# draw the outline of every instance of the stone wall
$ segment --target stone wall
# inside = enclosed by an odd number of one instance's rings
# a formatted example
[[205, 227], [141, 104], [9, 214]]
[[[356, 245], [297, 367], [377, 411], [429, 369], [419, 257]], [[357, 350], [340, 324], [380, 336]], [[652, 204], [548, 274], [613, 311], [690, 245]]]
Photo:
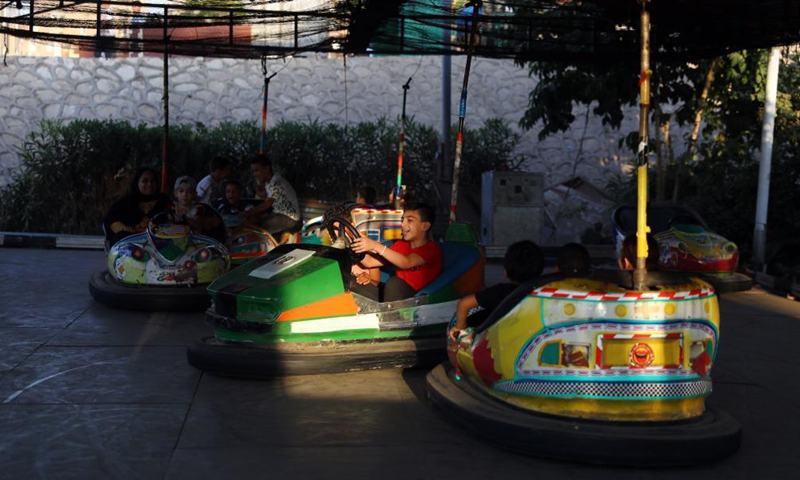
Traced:
[[[157, 125], [163, 122], [162, 96], [163, 92], [162, 59], [154, 57], [132, 58], [11, 57], [0, 68], [0, 186], [6, 185], [19, 162], [16, 149], [42, 119], [120, 119]], [[439, 128], [441, 121], [441, 57], [359, 57], [344, 59], [312, 55], [288, 60], [272, 60], [268, 62], [269, 73], [281, 71], [271, 80], [268, 127], [281, 120], [354, 123], [384, 116], [399, 117], [402, 107], [402, 85], [413, 75], [407, 102], [407, 113], [417, 121]], [[175, 124], [200, 121], [211, 126], [223, 121], [260, 120], [263, 79], [260, 60], [188, 58], [170, 58], [170, 123]], [[537, 139], [538, 129], [523, 132], [519, 152], [527, 158], [525, 169], [544, 173], [546, 185], [553, 185], [578, 174], [601, 187], [610, 175], [619, 172], [631, 154], [618, 148], [619, 133], [602, 126], [598, 118], [591, 117], [586, 127], [579, 120], [572, 131], [550, 137], [541, 143]], [[477, 128], [487, 119], [496, 117], [505, 118], [516, 130], [536, 81], [511, 61], [478, 58], [472, 62], [466, 120], [468, 127]], [[465, 58], [456, 56], [452, 61], [451, 124], [456, 124]], [[627, 132], [637, 129], [637, 112], [632, 110], [620, 132]], [[581, 119], [585, 110], [576, 108], [576, 116]]]

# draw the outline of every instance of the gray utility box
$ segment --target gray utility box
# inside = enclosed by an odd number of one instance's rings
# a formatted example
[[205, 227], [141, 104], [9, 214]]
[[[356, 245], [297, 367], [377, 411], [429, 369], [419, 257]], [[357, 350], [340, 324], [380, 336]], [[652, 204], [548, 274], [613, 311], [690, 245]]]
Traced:
[[482, 174], [481, 231], [481, 242], [487, 246], [507, 246], [521, 240], [531, 240], [541, 245], [544, 204], [544, 175], [539, 173], [487, 171]]

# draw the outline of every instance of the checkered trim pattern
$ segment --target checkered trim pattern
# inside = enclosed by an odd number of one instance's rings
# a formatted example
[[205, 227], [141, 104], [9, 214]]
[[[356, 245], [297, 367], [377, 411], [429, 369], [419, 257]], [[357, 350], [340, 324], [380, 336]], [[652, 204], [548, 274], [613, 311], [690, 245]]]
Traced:
[[709, 395], [712, 391], [712, 382], [707, 379], [692, 381], [668, 382], [577, 382], [555, 381], [520, 380], [509, 382], [499, 382], [492, 387], [501, 393], [530, 395], [548, 397], [577, 397], [607, 399], [653, 399], [676, 398], [689, 398]]

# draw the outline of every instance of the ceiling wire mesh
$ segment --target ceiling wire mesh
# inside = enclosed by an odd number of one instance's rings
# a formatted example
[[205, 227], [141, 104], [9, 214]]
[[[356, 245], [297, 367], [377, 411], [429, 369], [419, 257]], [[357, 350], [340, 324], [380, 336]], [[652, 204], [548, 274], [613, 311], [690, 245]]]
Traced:
[[[310, 52], [383, 55], [465, 55], [473, 8], [462, 1], [418, 0], [160, 0], [136, 1], [0, 0], [0, 32], [41, 42], [59, 42], [83, 51], [152, 52], [215, 57], [289, 56]], [[613, 62], [639, 57], [639, 21], [642, 8], [641, 0], [484, 0], [479, 7], [475, 54], [484, 57], [515, 58], [521, 60], [553, 60]], [[659, 61], [705, 58], [745, 49], [794, 44], [800, 42], [800, 2], [789, 0], [650, 0], [645, 2], [651, 15], [653, 56]]]

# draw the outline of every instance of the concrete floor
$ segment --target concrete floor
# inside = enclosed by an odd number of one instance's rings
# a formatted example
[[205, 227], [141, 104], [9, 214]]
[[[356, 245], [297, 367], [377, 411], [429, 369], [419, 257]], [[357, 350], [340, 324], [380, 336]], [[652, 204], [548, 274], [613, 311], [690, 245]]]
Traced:
[[[324, 376], [297, 376], [268, 381], [243, 381], [215, 377], [195, 370], [186, 363], [185, 346], [210, 330], [203, 322], [203, 314], [141, 313], [114, 310], [94, 302], [88, 292], [89, 273], [104, 268], [103, 252], [0, 248], [0, 479], [122, 479], [333, 478], [430, 479], [450, 478], [665, 479], [794, 478], [800, 468], [800, 386], [796, 369], [800, 334], [800, 304], [759, 291], [728, 295], [722, 299], [722, 342], [709, 403], [734, 415], [743, 425], [744, 439], [740, 453], [717, 464], [691, 468], [650, 470], [596, 467], [527, 457], [500, 450], [468, 435], [441, 417], [425, 400], [424, 371], [399, 369]], [[493, 264], [488, 271], [490, 284], [501, 279], [501, 269]]]

